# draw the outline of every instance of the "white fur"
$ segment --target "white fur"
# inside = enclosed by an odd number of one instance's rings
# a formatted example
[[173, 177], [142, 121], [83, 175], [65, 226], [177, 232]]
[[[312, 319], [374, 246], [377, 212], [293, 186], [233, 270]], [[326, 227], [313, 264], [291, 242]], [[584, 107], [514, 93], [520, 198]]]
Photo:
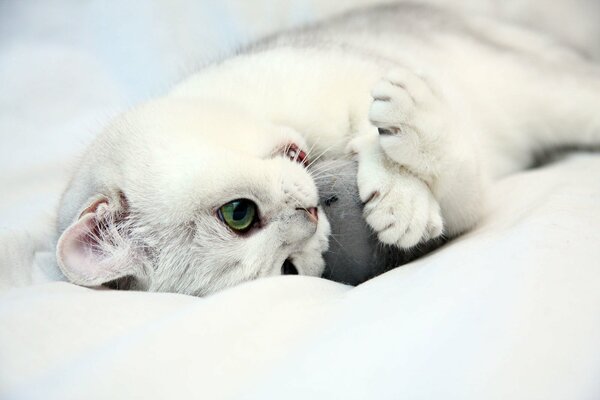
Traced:
[[[346, 158], [355, 152], [359, 162], [358, 183], [367, 221], [383, 242], [406, 248], [444, 233], [454, 235], [473, 227], [484, 210], [488, 181], [527, 166], [535, 149], [564, 144], [594, 144], [600, 142], [600, 73], [576, 54], [537, 34], [488, 20], [463, 18], [430, 8], [407, 5], [357, 13], [307, 30], [280, 35], [236, 56], [207, 67], [180, 84], [169, 95], [128, 112], [106, 130], [91, 148], [62, 200], [59, 232], [78, 222], [78, 214], [100, 193], [117, 201], [122, 193], [127, 199], [126, 229], [118, 230], [130, 244], [131, 259], [140, 263], [132, 273], [140, 289], [204, 294], [256, 277], [279, 274], [282, 261], [291, 257], [303, 274], [320, 275], [323, 265], [321, 254], [327, 247], [328, 224], [322, 212], [316, 230], [296, 208], [316, 206], [317, 192], [309, 173], [297, 164], [272, 153], [277, 147], [292, 142], [311, 150], [312, 157]], [[256, 201], [269, 223], [249, 237], [234, 236], [214, 215], [214, 208], [242, 196]], [[378, 135], [377, 128], [387, 129], [387, 135]]]

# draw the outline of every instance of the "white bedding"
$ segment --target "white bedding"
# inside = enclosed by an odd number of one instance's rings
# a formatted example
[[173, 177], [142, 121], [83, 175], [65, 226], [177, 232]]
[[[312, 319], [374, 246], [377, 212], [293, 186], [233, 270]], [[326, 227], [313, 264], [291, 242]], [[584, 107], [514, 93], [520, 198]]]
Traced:
[[0, 2], [0, 242], [0, 315], [0, 399], [186, 398], [503, 399], [600, 399], [600, 155], [579, 154], [542, 169], [520, 173], [496, 184], [490, 213], [476, 230], [422, 260], [387, 273], [356, 288], [314, 278], [288, 276], [259, 280], [204, 298], [165, 294], [84, 289], [64, 282], [49, 282], [39, 267], [50, 252], [31, 253], [30, 249], [45, 247], [37, 233], [46, 230], [74, 157], [112, 114], [139, 100], [162, 91], [200, 59], [274, 29], [326, 15], [349, 4], [331, 5], [324, 1], [187, 2], [150, 2], [142, 11], [131, 3], [79, 2]]

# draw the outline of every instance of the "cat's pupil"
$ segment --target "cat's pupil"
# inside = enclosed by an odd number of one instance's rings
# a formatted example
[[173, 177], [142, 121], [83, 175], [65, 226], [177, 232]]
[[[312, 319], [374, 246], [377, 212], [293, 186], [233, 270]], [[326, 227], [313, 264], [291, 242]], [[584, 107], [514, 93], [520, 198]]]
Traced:
[[247, 216], [248, 212], [248, 205], [247, 203], [236, 202], [233, 206], [233, 211], [232, 216], [235, 221], [239, 221], [244, 219]]
[[246, 199], [238, 199], [223, 205], [218, 211], [218, 217], [236, 232], [242, 232], [247, 230], [252, 227], [253, 223], [256, 221], [257, 211], [256, 204], [250, 200]]

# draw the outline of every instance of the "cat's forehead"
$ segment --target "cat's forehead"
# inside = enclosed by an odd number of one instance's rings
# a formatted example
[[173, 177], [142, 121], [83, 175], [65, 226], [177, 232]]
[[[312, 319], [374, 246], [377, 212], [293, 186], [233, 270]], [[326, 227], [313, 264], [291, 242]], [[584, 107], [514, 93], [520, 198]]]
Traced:
[[259, 155], [269, 151], [278, 141], [285, 141], [288, 131], [281, 129], [246, 112], [241, 108], [232, 103], [228, 104], [214, 100], [197, 98], [167, 98], [149, 102], [129, 112], [115, 124], [115, 129], [131, 131], [151, 145], [157, 144], [163, 146], [165, 150], [171, 149], [185, 153], [185, 149], [192, 151], [213, 150], [221, 149]]

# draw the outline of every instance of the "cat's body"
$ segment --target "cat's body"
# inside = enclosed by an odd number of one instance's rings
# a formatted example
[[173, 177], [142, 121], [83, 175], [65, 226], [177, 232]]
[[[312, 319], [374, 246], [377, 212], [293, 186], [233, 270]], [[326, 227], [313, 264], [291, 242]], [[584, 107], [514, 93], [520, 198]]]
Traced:
[[[131, 288], [203, 294], [260, 276], [277, 275], [290, 259], [300, 274], [319, 275], [323, 270], [322, 252], [326, 251], [329, 226], [318, 201], [314, 178], [331, 172], [312, 163], [308, 172], [298, 161], [318, 159], [358, 159], [357, 183], [366, 221], [383, 243], [406, 249], [442, 235], [454, 235], [473, 227], [484, 210], [487, 184], [493, 179], [529, 165], [536, 150], [563, 144], [595, 144], [600, 142], [600, 72], [575, 53], [533, 33], [485, 19], [460, 17], [434, 8], [406, 4], [359, 11], [307, 29], [282, 34], [256, 44], [230, 58], [208, 66], [178, 85], [169, 95], [132, 110], [107, 129], [92, 146], [64, 197], [59, 215], [58, 262], [64, 274], [77, 284], [94, 285], [131, 277]], [[260, 214], [251, 232], [235, 233], [216, 217], [220, 206], [236, 199], [251, 199]]]

